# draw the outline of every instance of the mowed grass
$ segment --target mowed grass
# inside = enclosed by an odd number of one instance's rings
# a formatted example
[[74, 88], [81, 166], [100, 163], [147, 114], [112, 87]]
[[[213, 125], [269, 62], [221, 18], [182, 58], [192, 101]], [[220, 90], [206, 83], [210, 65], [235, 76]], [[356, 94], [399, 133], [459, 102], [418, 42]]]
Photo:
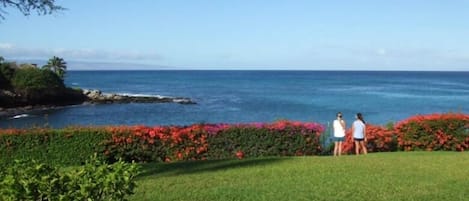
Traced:
[[225, 201], [234, 200], [266, 200], [270, 201], [285, 200], [330, 200], [359, 201], [368, 200], [372, 201], [385, 200], [428, 200], [442, 201], [469, 200], [469, 152], [399, 152], [395, 153], [376, 153], [365, 156], [319, 157], [284, 157], [231, 160], [183, 162], [164, 164], [143, 164], [143, 172], [138, 179], [138, 187], [136, 193], [130, 200], [169, 200], [206, 201], [221, 200]]

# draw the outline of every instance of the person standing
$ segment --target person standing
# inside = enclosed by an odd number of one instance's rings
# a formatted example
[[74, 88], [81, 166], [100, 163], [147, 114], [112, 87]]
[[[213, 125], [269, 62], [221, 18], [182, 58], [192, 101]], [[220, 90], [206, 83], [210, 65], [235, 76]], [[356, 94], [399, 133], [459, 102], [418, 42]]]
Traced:
[[355, 151], [356, 155], [360, 155], [360, 150], [363, 154], [367, 154], [367, 149], [365, 143], [367, 141], [366, 134], [366, 127], [364, 119], [362, 114], [361, 113], [357, 113], [356, 116], [356, 120], [353, 122], [352, 127], [352, 133], [355, 146]]
[[342, 118], [342, 113], [338, 111], [336, 119], [333, 122], [334, 142], [334, 156], [340, 156], [342, 152], [342, 144], [344, 140], [345, 136], [346, 124], [344, 120]]

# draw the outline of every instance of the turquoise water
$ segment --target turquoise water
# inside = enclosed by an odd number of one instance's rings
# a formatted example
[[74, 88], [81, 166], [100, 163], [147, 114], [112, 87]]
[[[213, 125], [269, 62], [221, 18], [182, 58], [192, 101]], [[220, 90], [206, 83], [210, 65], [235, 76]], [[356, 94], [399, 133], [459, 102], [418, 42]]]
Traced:
[[352, 121], [355, 113], [361, 112], [369, 123], [382, 124], [403, 119], [412, 115], [442, 112], [462, 112], [469, 113], [469, 72], [366, 72], [344, 71], [72, 71], [67, 73], [66, 82], [69, 86], [85, 88], [99, 89], [106, 92], [134, 94], [176, 96], [189, 97], [196, 101], [197, 105], [163, 104], [120, 104], [98, 105], [80, 105], [45, 111], [30, 112], [26, 117], [14, 119], [8, 118], [1, 119], [0, 127], [21, 127], [35, 125], [39, 126], [47, 124], [53, 127], [62, 127], [70, 125], [184, 125], [196, 123], [225, 123], [270, 122], [281, 119], [318, 122], [326, 124], [334, 119], [336, 112], [342, 111], [348, 123]]

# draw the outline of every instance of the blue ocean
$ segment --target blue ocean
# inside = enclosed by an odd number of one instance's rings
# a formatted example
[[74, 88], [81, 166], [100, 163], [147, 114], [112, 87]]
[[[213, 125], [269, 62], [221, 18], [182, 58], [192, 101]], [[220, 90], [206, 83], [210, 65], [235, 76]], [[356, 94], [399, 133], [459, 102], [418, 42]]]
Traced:
[[337, 112], [341, 111], [348, 122], [353, 120], [355, 113], [361, 112], [369, 123], [384, 124], [401, 120], [416, 114], [455, 112], [469, 113], [469, 72], [408, 72], [334, 71], [190, 71], [68, 71], [65, 79], [67, 86], [91, 89], [98, 89], [104, 92], [140, 95], [155, 95], [187, 97], [198, 103], [194, 105], [185, 105], [174, 103], [132, 104], [106, 104], [96, 105], [86, 104], [41, 111], [34, 111], [24, 115], [20, 118], [2, 118], [0, 124], [2, 128], [14, 127], [49, 126], [58, 128], [75, 125], [146, 125], [150, 126], [163, 125], [185, 125], [197, 123], [228, 123], [271, 122], [282, 119], [319, 122], [326, 124], [334, 119]]

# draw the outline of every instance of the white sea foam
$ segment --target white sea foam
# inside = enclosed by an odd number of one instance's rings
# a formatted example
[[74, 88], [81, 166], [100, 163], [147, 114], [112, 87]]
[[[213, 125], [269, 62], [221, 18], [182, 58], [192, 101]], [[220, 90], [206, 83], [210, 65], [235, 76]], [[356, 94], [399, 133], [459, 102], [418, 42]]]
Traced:
[[375, 95], [384, 97], [389, 98], [406, 98], [419, 99], [423, 99], [450, 100], [465, 100], [469, 99], [469, 96], [465, 95], [445, 95], [425, 94], [417, 94], [403, 93], [383, 92], [378, 92], [375, 91], [371, 92], [366, 92], [366, 94]]
[[18, 114], [20, 115], [16, 115], [10, 118], [10, 119], [14, 119], [25, 118], [31, 116], [28, 114]]
[[131, 93], [118, 93], [116, 94], [124, 96], [139, 97], [149, 97], [164, 98], [172, 98], [169, 96], [156, 95], [152, 94], [147, 94]]

